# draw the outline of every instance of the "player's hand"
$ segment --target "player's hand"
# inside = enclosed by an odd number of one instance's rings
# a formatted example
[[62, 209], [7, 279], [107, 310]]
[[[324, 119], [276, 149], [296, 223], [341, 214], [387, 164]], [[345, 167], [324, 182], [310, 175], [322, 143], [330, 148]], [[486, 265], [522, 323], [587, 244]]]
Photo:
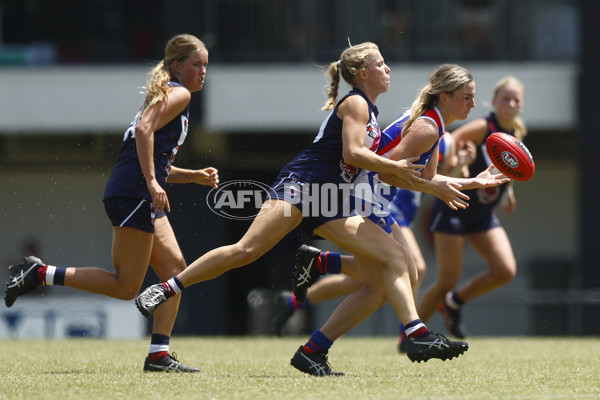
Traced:
[[501, 184], [510, 182], [510, 178], [506, 177], [503, 173], [493, 174], [492, 172], [495, 168], [493, 164], [485, 170], [480, 173], [473, 179], [473, 183], [478, 187], [484, 188], [497, 186]]
[[398, 169], [394, 174], [399, 178], [404, 181], [408, 183], [410, 187], [415, 188], [417, 184], [423, 182], [420, 171], [424, 166], [420, 164], [414, 164], [412, 163], [420, 158], [415, 156], [411, 157], [397, 161]]
[[436, 189], [434, 194], [448, 205], [451, 209], [456, 210], [459, 208], [466, 209], [469, 205], [467, 201], [470, 199], [468, 195], [460, 191], [461, 186], [459, 183], [447, 181], [437, 181], [435, 184]]
[[196, 170], [192, 176], [191, 181], [198, 184], [210, 186], [217, 189], [219, 182], [219, 177], [218, 170], [213, 167], [207, 167], [207, 168]]
[[160, 186], [156, 180], [154, 180], [148, 183], [148, 188], [152, 198], [152, 204], [155, 210], [155, 213], [158, 214], [162, 213], [164, 211], [170, 212], [170, 206], [168, 198], [166, 193], [164, 189]]

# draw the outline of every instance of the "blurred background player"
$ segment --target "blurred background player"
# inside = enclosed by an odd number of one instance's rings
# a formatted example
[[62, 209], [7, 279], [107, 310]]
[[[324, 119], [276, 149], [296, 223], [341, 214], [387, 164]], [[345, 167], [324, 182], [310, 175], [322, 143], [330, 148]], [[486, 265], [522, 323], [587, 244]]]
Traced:
[[[433, 232], [434, 244], [438, 267], [438, 274], [436, 280], [424, 293], [419, 306], [419, 314], [425, 320], [429, 320], [438, 308], [444, 319], [447, 328], [452, 335], [461, 338], [466, 337], [466, 331], [463, 325], [461, 312], [463, 304], [509, 283], [515, 276], [517, 267], [511, 244], [507, 235], [496, 216], [496, 207], [504, 200], [502, 208], [505, 213], [515, 212], [516, 202], [511, 182], [496, 187], [466, 191], [471, 199], [469, 208], [462, 210], [452, 210], [442, 202], [436, 200], [432, 207], [432, 219], [430, 228]], [[476, 158], [467, 170], [472, 177], [492, 164], [485, 147], [486, 138], [494, 132], [507, 132], [522, 141], [528, 132], [519, 115], [524, 105], [524, 86], [516, 77], [507, 76], [498, 81], [494, 89], [492, 103], [494, 109], [487, 117], [477, 119], [455, 130], [452, 135], [458, 143], [473, 142], [477, 148]], [[488, 270], [476, 275], [455, 289], [461, 275], [465, 241], [468, 241], [487, 263]]]
[[[19, 296], [41, 285], [62, 285], [123, 300], [132, 300], [141, 288], [149, 263], [162, 281], [185, 269], [186, 263], [165, 212], [171, 211], [166, 191], [166, 183], [194, 183], [216, 187], [218, 183], [218, 171], [212, 167], [196, 170], [181, 169], [172, 165], [176, 153], [184, 141], [188, 131], [189, 107], [192, 93], [202, 89], [206, 75], [208, 52], [203, 42], [191, 35], [179, 34], [170, 39], [165, 48], [165, 57], [150, 73], [144, 105], [125, 134], [119, 158], [105, 189], [104, 202], [107, 214], [113, 225], [112, 257], [114, 272], [94, 267], [80, 268], [51, 266], [32, 256], [26, 257], [23, 262], [10, 268], [11, 280], [7, 284], [5, 303], [9, 308]], [[144, 371], [196, 372], [200, 369], [182, 365], [169, 351], [170, 337], [179, 307], [180, 296], [175, 296], [155, 315], [149, 352], [144, 364]]]

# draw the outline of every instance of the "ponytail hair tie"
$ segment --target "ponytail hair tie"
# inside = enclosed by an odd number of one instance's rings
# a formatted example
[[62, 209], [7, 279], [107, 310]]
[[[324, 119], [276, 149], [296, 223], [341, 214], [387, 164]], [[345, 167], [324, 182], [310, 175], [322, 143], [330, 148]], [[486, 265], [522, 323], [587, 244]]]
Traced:
[[341, 60], [338, 60], [337, 62], [337, 66], [338, 70], [341, 70], [342, 66], [341, 65]]

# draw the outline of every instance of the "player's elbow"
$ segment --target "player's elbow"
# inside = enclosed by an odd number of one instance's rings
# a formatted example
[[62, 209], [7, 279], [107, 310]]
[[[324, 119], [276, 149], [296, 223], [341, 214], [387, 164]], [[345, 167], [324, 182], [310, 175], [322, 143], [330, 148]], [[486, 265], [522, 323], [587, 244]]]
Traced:
[[356, 149], [348, 148], [344, 148], [342, 152], [342, 156], [345, 163], [358, 167], [361, 163], [362, 158], [361, 156], [362, 152], [360, 150]]

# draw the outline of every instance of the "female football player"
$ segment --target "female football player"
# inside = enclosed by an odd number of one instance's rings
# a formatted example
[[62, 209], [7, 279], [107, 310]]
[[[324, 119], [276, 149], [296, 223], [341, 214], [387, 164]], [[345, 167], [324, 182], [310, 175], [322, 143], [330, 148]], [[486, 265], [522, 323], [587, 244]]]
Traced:
[[[190, 34], [179, 34], [170, 39], [166, 46], [164, 59], [153, 68], [146, 88], [147, 92], [143, 106], [125, 133], [119, 158], [106, 186], [104, 197], [105, 210], [113, 226], [112, 260], [114, 268], [113, 272], [97, 267], [79, 268], [69, 267], [65, 268], [48, 265], [36, 257], [26, 257], [22, 263], [11, 268], [12, 279], [7, 286], [5, 301], [9, 308], [18, 297], [40, 285], [62, 285], [123, 300], [131, 300], [140, 291], [149, 263], [162, 281], [166, 280], [185, 269], [185, 261], [165, 212], [171, 211], [165, 188], [167, 183], [194, 183], [216, 187], [219, 181], [217, 169], [211, 167], [197, 170], [182, 169], [172, 165], [175, 155], [187, 136], [191, 93], [201, 90], [205, 82], [208, 60], [208, 52], [203, 42]], [[197, 368], [185, 366], [169, 353], [170, 337], [179, 307], [180, 296], [173, 296], [163, 308], [155, 314], [149, 353], [144, 365], [144, 371], [198, 372]]]
[[[495, 210], [504, 198], [503, 211], [509, 213], [515, 211], [516, 203], [511, 182], [493, 188], [477, 189], [466, 192], [471, 199], [469, 208], [465, 210], [454, 210], [439, 201], [434, 201], [431, 226], [434, 236], [434, 243], [438, 266], [438, 274], [435, 282], [425, 291], [419, 306], [419, 314], [427, 321], [438, 309], [443, 316], [449, 332], [456, 337], [465, 338], [466, 332], [462, 321], [461, 310], [464, 303], [508, 284], [516, 275], [516, 262], [508, 236], [496, 216]], [[486, 138], [495, 132], [507, 132], [522, 141], [527, 132], [525, 125], [519, 115], [524, 105], [524, 87], [519, 80], [510, 75], [499, 80], [495, 86], [492, 103], [494, 110], [486, 118], [479, 118], [455, 130], [452, 134], [456, 141], [473, 142], [477, 147], [477, 156], [468, 169], [469, 174], [473, 176], [492, 165], [485, 147]], [[468, 241], [487, 263], [488, 269], [478, 274], [454, 290], [461, 275], [465, 241]]]

